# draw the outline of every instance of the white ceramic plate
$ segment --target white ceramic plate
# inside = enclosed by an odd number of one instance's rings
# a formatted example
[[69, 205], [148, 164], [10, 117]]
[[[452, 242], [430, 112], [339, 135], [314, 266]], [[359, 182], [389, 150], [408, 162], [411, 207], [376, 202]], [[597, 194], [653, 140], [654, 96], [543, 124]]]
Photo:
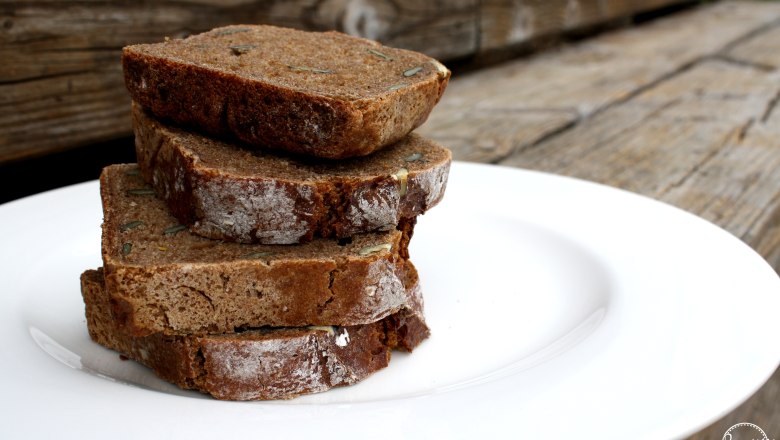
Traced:
[[780, 362], [776, 319], [780, 306], [780, 282], [774, 271], [746, 245], [717, 227], [677, 209], [630, 193], [573, 179], [513, 169], [455, 163], [444, 202], [420, 219], [410, 251], [422, 278], [432, 337], [410, 355], [395, 354], [389, 367], [355, 386], [283, 402], [220, 402], [164, 384], [144, 368], [90, 342], [86, 330], [78, 278], [82, 270], [99, 266], [101, 212], [97, 182], [76, 185], [0, 206], [2, 305], [0, 313], [2, 411], [1, 438], [319, 438], [323, 436], [346, 438], [670, 438], [692, 433], [735, 407], [761, 386]]

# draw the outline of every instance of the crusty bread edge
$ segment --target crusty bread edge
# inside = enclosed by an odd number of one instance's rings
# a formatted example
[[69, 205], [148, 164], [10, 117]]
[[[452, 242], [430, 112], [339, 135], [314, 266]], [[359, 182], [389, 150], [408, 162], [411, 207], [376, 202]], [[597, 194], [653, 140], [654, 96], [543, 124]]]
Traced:
[[[402, 221], [422, 214], [440, 202], [445, 192], [451, 161], [450, 151], [429, 140], [425, 141], [440, 147], [446, 158], [433, 166], [401, 174], [401, 169], [394, 169], [387, 174], [359, 179], [335, 177], [309, 182], [254, 176], [236, 176], [219, 169], [203, 165], [198, 156], [177, 140], [177, 129], [165, 125], [146, 113], [139, 104], [133, 104], [133, 116], [137, 157], [142, 177], [154, 187], [156, 194], [167, 203], [173, 215], [181, 222], [192, 226], [192, 231], [205, 237], [248, 243], [289, 244], [306, 242], [315, 237], [344, 238], [361, 233], [390, 230], [397, 227]], [[232, 200], [258, 200], [262, 197], [264, 210], [253, 209], [250, 205], [234, 204]], [[235, 218], [243, 220], [224, 223], [227, 210]], [[277, 194], [274, 199], [267, 194]]]

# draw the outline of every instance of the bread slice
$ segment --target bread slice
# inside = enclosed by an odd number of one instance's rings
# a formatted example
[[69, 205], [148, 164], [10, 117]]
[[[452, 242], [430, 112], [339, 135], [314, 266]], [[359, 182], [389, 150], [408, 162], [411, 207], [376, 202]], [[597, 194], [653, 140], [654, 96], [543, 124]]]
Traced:
[[251, 245], [211, 240], [192, 234], [171, 215], [165, 205], [142, 180], [135, 165], [110, 165], [101, 173], [101, 194], [104, 212], [102, 246], [107, 288], [118, 320], [126, 332], [137, 336], [160, 332], [171, 334], [227, 333], [241, 328], [267, 326], [352, 325], [375, 322], [399, 310], [409, 299], [401, 274], [407, 264], [407, 248], [412, 226], [407, 224], [407, 230], [359, 235], [344, 241], [318, 239], [304, 245]]
[[[388, 365], [391, 349], [410, 351], [430, 334], [422, 316], [421, 303], [414, 301], [396, 313], [378, 322], [364, 325], [340, 327], [257, 329], [222, 335], [192, 336], [167, 336], [158, 334], [142, 337], [134, 337], [123, 333], [112, 316], [110, 301], [105, 289], [102, 270], [88, 270], [81, 275], [81, 285], [90, 337], [97, 343], [114, 350], [153, 369], [158, 376], [183, 388], [199, 390], [220, 399], [241, 400], [283, 399], [327, 390], [334, 387], [354, 384], [376, 371]], [[417, 284], [413, 284], [409, 297], [420, 298]]]
[[122, 54], [125, 82], [132, 98], [157, 116], [222, 137], [229, 135], [256, 147], [278, 149], [317, 157], [337, 159], [366, 155], [399, 140], [424, 122], [446, 87], [451, 73], [436, 60], [419, 53], [382, 46], [375, 42], [335, 32], [316, 33], [263, 25], [241, 25], [220, 28], [184, 39], [177, 39], [155, 44], [142, 44], [125, 47]]
[[237, 146], [192, 133], [161, 123], [135, 104], [133, 110], [137, 155], [142, 177], [153, 186], [158, 196], [166, 201], [172, 213], [181, 223], [190, 225], [194, 233], [211, 238], [242, 242], [257, 242], [269, 244], [287, 244], [311, 241], [315, 236], [342, 238], [365, 232], [391, 230], [403, 221], [410, 221], [438, 203], [444, 195], [451, 161], [450, 150], [412, 133], [396, 144], [367, 157], [336, 161], [308, 161], [272, 154], [248, 151]]

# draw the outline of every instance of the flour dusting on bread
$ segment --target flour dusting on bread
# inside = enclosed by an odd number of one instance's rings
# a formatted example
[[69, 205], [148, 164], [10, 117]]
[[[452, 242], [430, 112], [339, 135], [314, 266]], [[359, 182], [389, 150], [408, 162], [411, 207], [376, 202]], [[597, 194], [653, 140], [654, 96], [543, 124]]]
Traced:
[[[370, 309], [378, 311], [383, 310], [398, 310], [407, 300], [406, 290], [402, 281], [397, 274], [393, 263], [385, 259], [377, 259], [369, 264], [368, 274], [365, 278], [363, 289], [366, 298], [371, 304]], [[377, 313], [373, 315], [374, 320], [380, 319], [386, 315], [386, 313]]]
[[386, 230], [398, 223], [399, 215], [400, 195], [398, 189], [395, 185], [390, 183], [373, 186], [364, 186], [354, 193], [352, 200], [347, 209], [346, 218], [347, 232], [351, 234], [362, 231], [379, 230]]
[[[193, 232], [208, 238], [248, 243], [291, 244], [307, 242], [316, 237], [344, 238], [361, 233], [394, 229], [401, 220], [420, 215], [438, 203], [445, 190], [452, 153], [433, 141], [411, 134], [398, 143], [368, 157], [337, 162], [323, 163], [264, 153], [248, 153], [241, 145], [225, 142], [185, 131], [158, 121], [136, 103], [132, 106], [140, 170], [181, 223], [191, 225]], [[403, 170], [403, 178], [399, 178], [399, 170]]]
[[[238, 241], [247, 242], [258, 241], [269, 244], [282, 244], [295, 243], [310, 230], [310, 225], [307, 218], [295, 215], [295, 207], [299, 200], [306, 204], [311, 204], [311, 188], [300, 187], [291, 191], [285, 186], [271, 180], [236, 180], [215, 178], [200, 180], [193, 189], [195, 199], [201, 204], [198, 208], [204, 218], [195, 224], [194, 231], [207, 235], [215, 235], [209, 230], [216, 229], [218, 235], [235, 236]], [[249, 234], [256, 230], [254, 237]]]
[[[264, 395], [292, 396], [301, 394], [308, 390], [318, 392], [329, 388], [323, 380], [322, 366], [317, 355], [317, 334], [308, 334], [303, 336], [260, 339], [250, 339], [243, 341], [232, 341], [228, 344], [222, 343], [217, 339], [203, 344], [204, 366], [207, 372], [225, 382], [230, 383], [237, 389], [248, 390], [240, 393], [240, 400], [251, 400], [260, 398]], [[262, 388], [251, 390], [259, 377], [269, 378]]]

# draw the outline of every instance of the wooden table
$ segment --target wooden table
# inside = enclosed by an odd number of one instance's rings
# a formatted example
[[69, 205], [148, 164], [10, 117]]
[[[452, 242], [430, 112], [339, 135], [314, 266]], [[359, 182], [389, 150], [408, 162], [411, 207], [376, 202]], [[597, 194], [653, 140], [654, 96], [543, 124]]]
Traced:
[[186, 36], [229, 24], [262, 23], [319, 31], [334, 29], [381, 41], [391, 46], [421, 51], [440, 59], [483, 57], [541, 39], [554, 38], [562, 33], [581, 32], [594, 27], [628, 21], [637, 14], [657, 13], [659, 8], [672, 8], [692, 0], [575, 0], [560, 1], [454, 0], [427, 2], [411, 0], [292, 0], [282, 1], [244, 0], [158, 0], [154, 2], [119, 0], [109, 2], [28, 0], [3, 3], [0, 7], [0, 116], [0, 163], [32, 158], [131, 135], [130, 108], [119, 59], [122, 46]]
[[[451, 147], [457, 159], [533, 169], [595, 181], [637, 192], [680, 207], [715, 223], [752, 246], [777, 269], [780, 265], [780, 64], [780, 2], [729, 2], [705, 5], [640, 26], [604, 34], [561, 49], [454, 78], [440, 105], [419, 131]], [[762, 427], [772, 439], [780, 436], [780, 369], [763, 388], [741, 406], [691, 438], [696, 439], [720, 439], [729, 427], [739, 422], [752, 422]]]

